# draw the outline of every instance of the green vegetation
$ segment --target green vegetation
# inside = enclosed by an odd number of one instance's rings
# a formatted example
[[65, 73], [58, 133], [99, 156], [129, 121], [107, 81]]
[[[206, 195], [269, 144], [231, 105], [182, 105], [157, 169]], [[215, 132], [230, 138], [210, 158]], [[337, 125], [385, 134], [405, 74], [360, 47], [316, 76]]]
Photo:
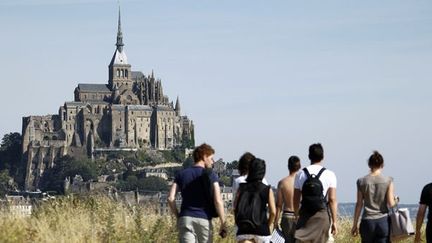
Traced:
[[193, 160], [192, 156], [189, 156], [189, 157], [185, 159], [182, 165], [183, 168], [187, 168], [193, 165], [194, 164], [194, 160]]
[[0, 197], [4, 196], [9, 190], [13, 190], [16, 186], [13, 180], [14, 179], [9, 176], [9, 173], [7, 169], [6, 170], [2, 170], [0, 173]]
[[76, 175], [81, 175], [84, 181], [92, 180], [96, 180], [99, 173], [99, 169], [95, 163], [88, 159], [82, 160], [77, 160], [69, 156], [64, 156], [56, 161], [54, 167], [46, 170], [42, 178], [41, 185], [42, 190], [47, 191], [55, 191], [59, 193], [63, 193], [64, 188], [63, 187], [64, 183], [64, 179], [68, 177], [72, 178]]
[[[4, 189], [8, 188], [9, 189], [16, 188], [17, 186], [22, 187], [24, 183], [25, 164], [22, 162], [21, 157], [22, 138], [20, 134], [15, 132], [4, 135], [1, 142], [0, 147], [0, 172], [1, 176], [0, 181], [0, 187]], [[13, 179], [13, 182], [9, 179]], [[0, 195], [2, 195], [1, 192], [0, 190]]]
[[221, 183], [225, 186], [232, 186], [232, 181], [230, 177], [226, 176], [221, 176], [219, 180], [220, 180], [220, 184]]
[[194, 130], [191, 131], [191, 135], [190, 137], [186, 134], [187, 133], [183, 134], [182, 140], [183, 140], [182, 146], [183, 150], [184, 148], [188, 148], [193, 149], [195, 146], [194, 134]]
[[128, 191], [137, 189], [141, 190], [154, 191], [168, 191], [168, 185], [167, 181], [161, 178], [153, 176], [138, 179], [137, 176], [133, 175], [128, 175], [130, 176], [127, 176], [126, 180], [119, 180], [116, 185], [117, 188], [123, 191]]
[[235, 160], [231, 162], [229, 162], [226, 164], [226, 168], [227, 170], [238, 169], [238, 162], [239, 161]]

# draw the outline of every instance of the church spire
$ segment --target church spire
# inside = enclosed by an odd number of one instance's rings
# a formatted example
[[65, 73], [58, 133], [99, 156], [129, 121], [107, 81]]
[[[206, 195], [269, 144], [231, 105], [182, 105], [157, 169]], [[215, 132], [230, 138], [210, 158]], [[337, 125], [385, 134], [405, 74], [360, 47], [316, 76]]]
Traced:
[[176, 104], [175, 105], [175, 109], [177, 116], [180, 116], [180, 108], [181, 110], [180, 106], [179, 97], [177, 96]]
[[123, 41], [123, 37], [121, 29], [121, 19], [120, 8], [120, 4], [119, 6], [119, 11], [118, 20], [118, 24], [117, 41], [116, 43], [117, 49], [120, 53], [121, 52], [123, 51], [123, 45], [124, 47]]

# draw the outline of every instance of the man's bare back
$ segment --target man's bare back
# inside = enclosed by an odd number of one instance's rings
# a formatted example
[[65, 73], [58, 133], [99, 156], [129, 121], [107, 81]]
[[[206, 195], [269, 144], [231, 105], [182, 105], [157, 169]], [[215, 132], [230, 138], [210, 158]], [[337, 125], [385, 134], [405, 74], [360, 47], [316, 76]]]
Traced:
[[294, 194], [294, 182], [296, 173], [293, 173], [279, 181], [278, 185], [277, 200], [277, 207], [281, 209], [283, 205], [283, 211], [289, 211], [294, 212], [294, 204], [293, 200]]

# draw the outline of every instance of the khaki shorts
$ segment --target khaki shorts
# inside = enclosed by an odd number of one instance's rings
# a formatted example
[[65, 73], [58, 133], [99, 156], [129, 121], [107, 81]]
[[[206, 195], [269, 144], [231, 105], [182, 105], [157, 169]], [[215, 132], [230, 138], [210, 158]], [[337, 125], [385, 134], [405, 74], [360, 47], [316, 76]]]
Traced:
[[180, 243], [193, 243], [197, 242], [202, 243], [210, 243], [213, 241], [212, 236], [212, 224], [210, 220], [206, 219], [191, 217], [187, 216], [183, 216], [178, 219], [177, 225], [179, 233], [179, 239]]

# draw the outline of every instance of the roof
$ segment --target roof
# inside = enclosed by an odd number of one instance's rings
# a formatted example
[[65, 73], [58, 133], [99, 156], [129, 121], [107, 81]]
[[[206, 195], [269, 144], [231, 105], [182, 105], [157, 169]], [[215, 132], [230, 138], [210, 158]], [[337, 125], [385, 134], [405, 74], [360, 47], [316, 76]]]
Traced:
[[150, 106], [146, 105], [128, 105], [127, 108], [129, 110], [144, 110], [151, 111], [153, 110]]
[[126, 53], [125, 54], [124, 49], [121, 53], [117, 48], [114, 54], [110, 63], [110, 66], [115, 65], [127, 65], [128, 63]]
[[174, 109], [168, 106], [159, 105], [155, 108], [159, 111], [174, 111]]
[[120, 110], [124, 111], [126, 107], [127, 106], [122, 105], [118, 105], [116, 104], [117, 105], [112, 105], [111, 108], [113, 110]]
[[107, 84], [78, 84], [78, 87], [79, 91], [84, 92], [111, 92], [111, 90], [109, 89]]
[[65, 106], [69, 107], [72, 106], [72, 107], [79, 106], [85, 106], [89, 104], [90, 105], [109, 105], [110, 103], [106, 101], [95, 100], [93, 101], [78, 102], [72, 101], [74, 102], [65, 102]]
[[132, 71], [132, 79], [141, 79], [145, 77], [145, 75], [140, 71]]
[[83, 102], [77, 102], [71, 101], [73, 102], [65, 102], [65, 105], [68, 106], [83, 106], [86, 104]]

